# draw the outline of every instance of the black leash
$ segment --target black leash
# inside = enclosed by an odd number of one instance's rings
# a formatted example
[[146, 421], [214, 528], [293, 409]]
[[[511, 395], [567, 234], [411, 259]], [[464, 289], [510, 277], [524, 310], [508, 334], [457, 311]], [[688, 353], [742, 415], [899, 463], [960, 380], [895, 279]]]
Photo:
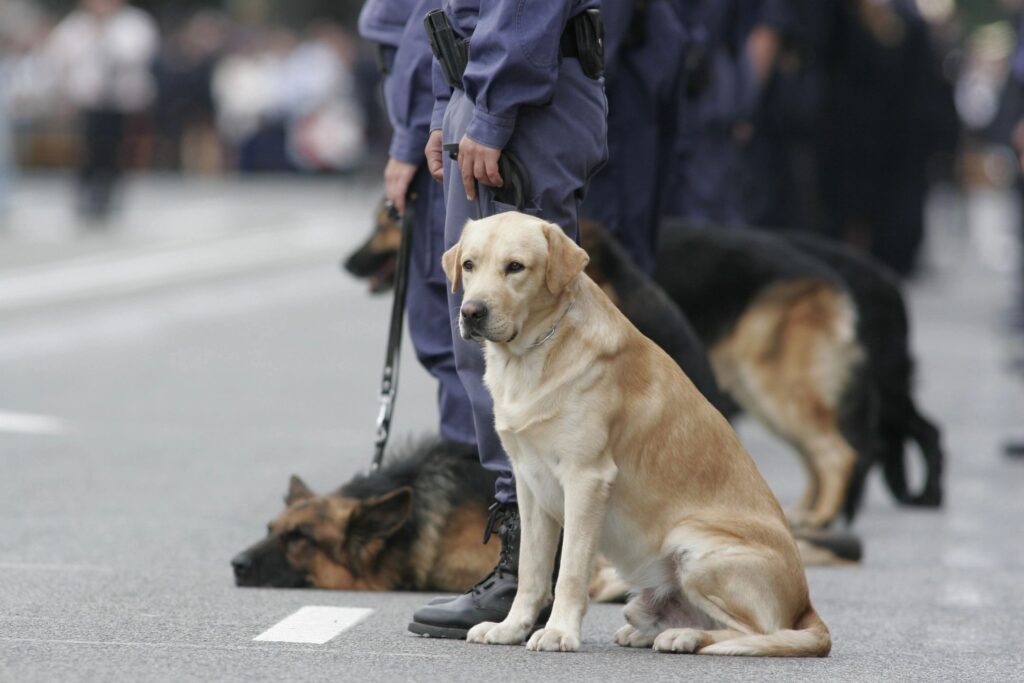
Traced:
[[[376, 423], [375, 449], [370, 471], [377, 470], [381, 466], [390, 432], [391, 423], [398, 386], [401, 344], [403, 333], [403, 325], [408, 283], [408, 273], [413, 236], [414, 214], [411, 204], [411, 198], [407, 198], [406, 210], [401, 219], [401, 242], [398, 253], [393, 290], [394, 294], [386, 353], [379, 397], [380, 407]], [[396, 217], [397, 211], [392, 205], [388, 210], [392, 218]]]

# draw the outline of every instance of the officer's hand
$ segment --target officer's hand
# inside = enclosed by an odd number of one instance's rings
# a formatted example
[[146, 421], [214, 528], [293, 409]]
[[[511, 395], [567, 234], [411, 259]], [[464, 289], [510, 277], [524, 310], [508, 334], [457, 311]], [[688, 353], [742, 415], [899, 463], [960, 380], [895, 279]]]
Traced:
[[476, 142], [465, 136], [461, 140], [459, 146], [458, 160], [467, 198], [471, 201], [475, 199], [476, 193], [474, 181], [478, 181], [486, 185], [500, 187], [504, 184], [498, 170], [498, 163], [502, 150], [489, 147]]
[[386, 198], [394, 205], [400, 215], [404, 214], [407, 192], [416, 172], [418, 166], [393, 158], [389, 158], [384, 171], [385, 189]]
[[427, 144], [424, 151], [426, 158], [428, 169], [432, 177], [438, 182], [443, 182], [443, 162], [442, 133], [440, 129], [436, 129], [430, 133]]

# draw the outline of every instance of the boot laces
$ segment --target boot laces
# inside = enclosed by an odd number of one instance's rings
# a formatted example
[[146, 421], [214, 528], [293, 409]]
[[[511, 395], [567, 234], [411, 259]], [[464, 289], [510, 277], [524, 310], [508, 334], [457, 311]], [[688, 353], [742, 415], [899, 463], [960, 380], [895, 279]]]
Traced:
[[501, 540], [501, 546], [498, 563], [492, 572], [479, 581], [472, 587], [471, 591], [476, 594], [489, 590], [494, 584], [497, 579], [507, 574], [516, 574], [513, 570], [514, 562], [511, 538], [518, 530], [519, 523], [518, 516], [511, 505], [503, 504], [496, 502], [489, 507], [489, 515], [484, 529], [483, 543], [486, 544], [494, 533], [498, 534]]

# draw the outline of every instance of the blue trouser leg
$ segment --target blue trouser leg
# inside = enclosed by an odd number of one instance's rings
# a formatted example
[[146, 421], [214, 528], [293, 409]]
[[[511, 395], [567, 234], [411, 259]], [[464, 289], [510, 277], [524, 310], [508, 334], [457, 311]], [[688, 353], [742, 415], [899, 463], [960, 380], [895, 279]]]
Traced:
[[650, 276], [655, 271], [658, 228], [667, 168], [672, 162], [684, 85], [683, 74], [686, 46], [686, 31], [672, 2], [655, 2], [648, 3], [646, 11], [646, 40], [640, 45], [620, 49], [606, 88], [608, 97], [608, 131], [609, 161], [591, 182], [583, 208], [583, 215], [603, 225], [621, 244], [637, 265]]
[[628, 71], [630, 67], [624, 64], [613, 86], [608, 89], [609, 105], [608, 127], [609, 161], [593, 179], [583, 206], [583, 214], [601, 225], [616, 237], [637, 264], [648, 274], [653, 274], [655, 265], [655, 248], [659, 199], [658, 187], [659, 177], [658, 157], [659, 137], [655, 117], [657, 104], [641, 79]]
[[410, 336], [419, 361], [438, 382], [438, 402], [440, 417], [440, 433], [443, 439], [470, 444], [476, 443], [472, 406], [457, 373], [450, 326], [447, 292], [448, 286], [439, 264], [444, 250], [444, 224], [445, 210], [442, 186], [431, 178], [424, 165], [417, 174], [411, 186], [415, 221], [409, 269], [409, 287], [407, 295], [407, 316]]
[[[586, 77], [575, 60], [564, 60], [554, 98], [549, 106], [520, 108], [515, 130], [507, 146], [522, 162], [530, 176], [532, 198], [527, 211], [559, 225], [571, 236], [578, 237], [578, 211], [589, 178], [604, 162], [607, 156], [605, 120], [606, 106], [601, 84]], [[500, 502], [515, 502], [515, 487], [510, 464], [495, 430], [492, 399], [483, 383], [484, 361], [479, 343], [462, 340], [457, 325], [462, 296], [460, 292], [448, 295], [457, 370], [472, 403], [482, 466], [499, 474], [495, 498]], [[477, 218], [476, 203], [467, 200], [456, 161], [447, 160], [445, 168], [445, 193], [446, 199], [445, 244], [448, 248], [456, 243], [467, 220]], [[473, 103], [458, 89], [453, 94], [445, 115], [443, 133], [444, 143], [457, 143], [465, 133], [473, 112]], [[484, 209], [488, 215], [512, 208], [493, 201], [492, 192], [483, 189]]]

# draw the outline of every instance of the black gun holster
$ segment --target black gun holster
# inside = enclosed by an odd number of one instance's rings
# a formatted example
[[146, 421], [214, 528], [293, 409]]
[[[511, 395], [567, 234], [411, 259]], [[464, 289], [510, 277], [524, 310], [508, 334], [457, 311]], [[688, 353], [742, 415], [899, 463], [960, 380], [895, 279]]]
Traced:
[[[562, 57], [575, 58], [579, 61], [583, 71], [590, 79], [598, 79], [604, 74], [604, 28], [600, 12], [596, 9], [589, 9], [582, 12], [569, 20], [560, 40], [560, 53]], [[470, 43], [456, 34], [446, 14], [440, 8], [429, 12], [423, 20], [433, 54], [440, 64], [445, 79], [449, 86], [455, 89], [463, 89], [462, 78], [469, 60]]]
[[469, 42], [457, 36], [446, 15], [442, 9], [436, 9], [427, 13], [424, 19], [424, 25], [433, 54], [440, 64], [445, 79], [450, 87], [462, 89], [462, 77], [467, 65], [469, 57]]

